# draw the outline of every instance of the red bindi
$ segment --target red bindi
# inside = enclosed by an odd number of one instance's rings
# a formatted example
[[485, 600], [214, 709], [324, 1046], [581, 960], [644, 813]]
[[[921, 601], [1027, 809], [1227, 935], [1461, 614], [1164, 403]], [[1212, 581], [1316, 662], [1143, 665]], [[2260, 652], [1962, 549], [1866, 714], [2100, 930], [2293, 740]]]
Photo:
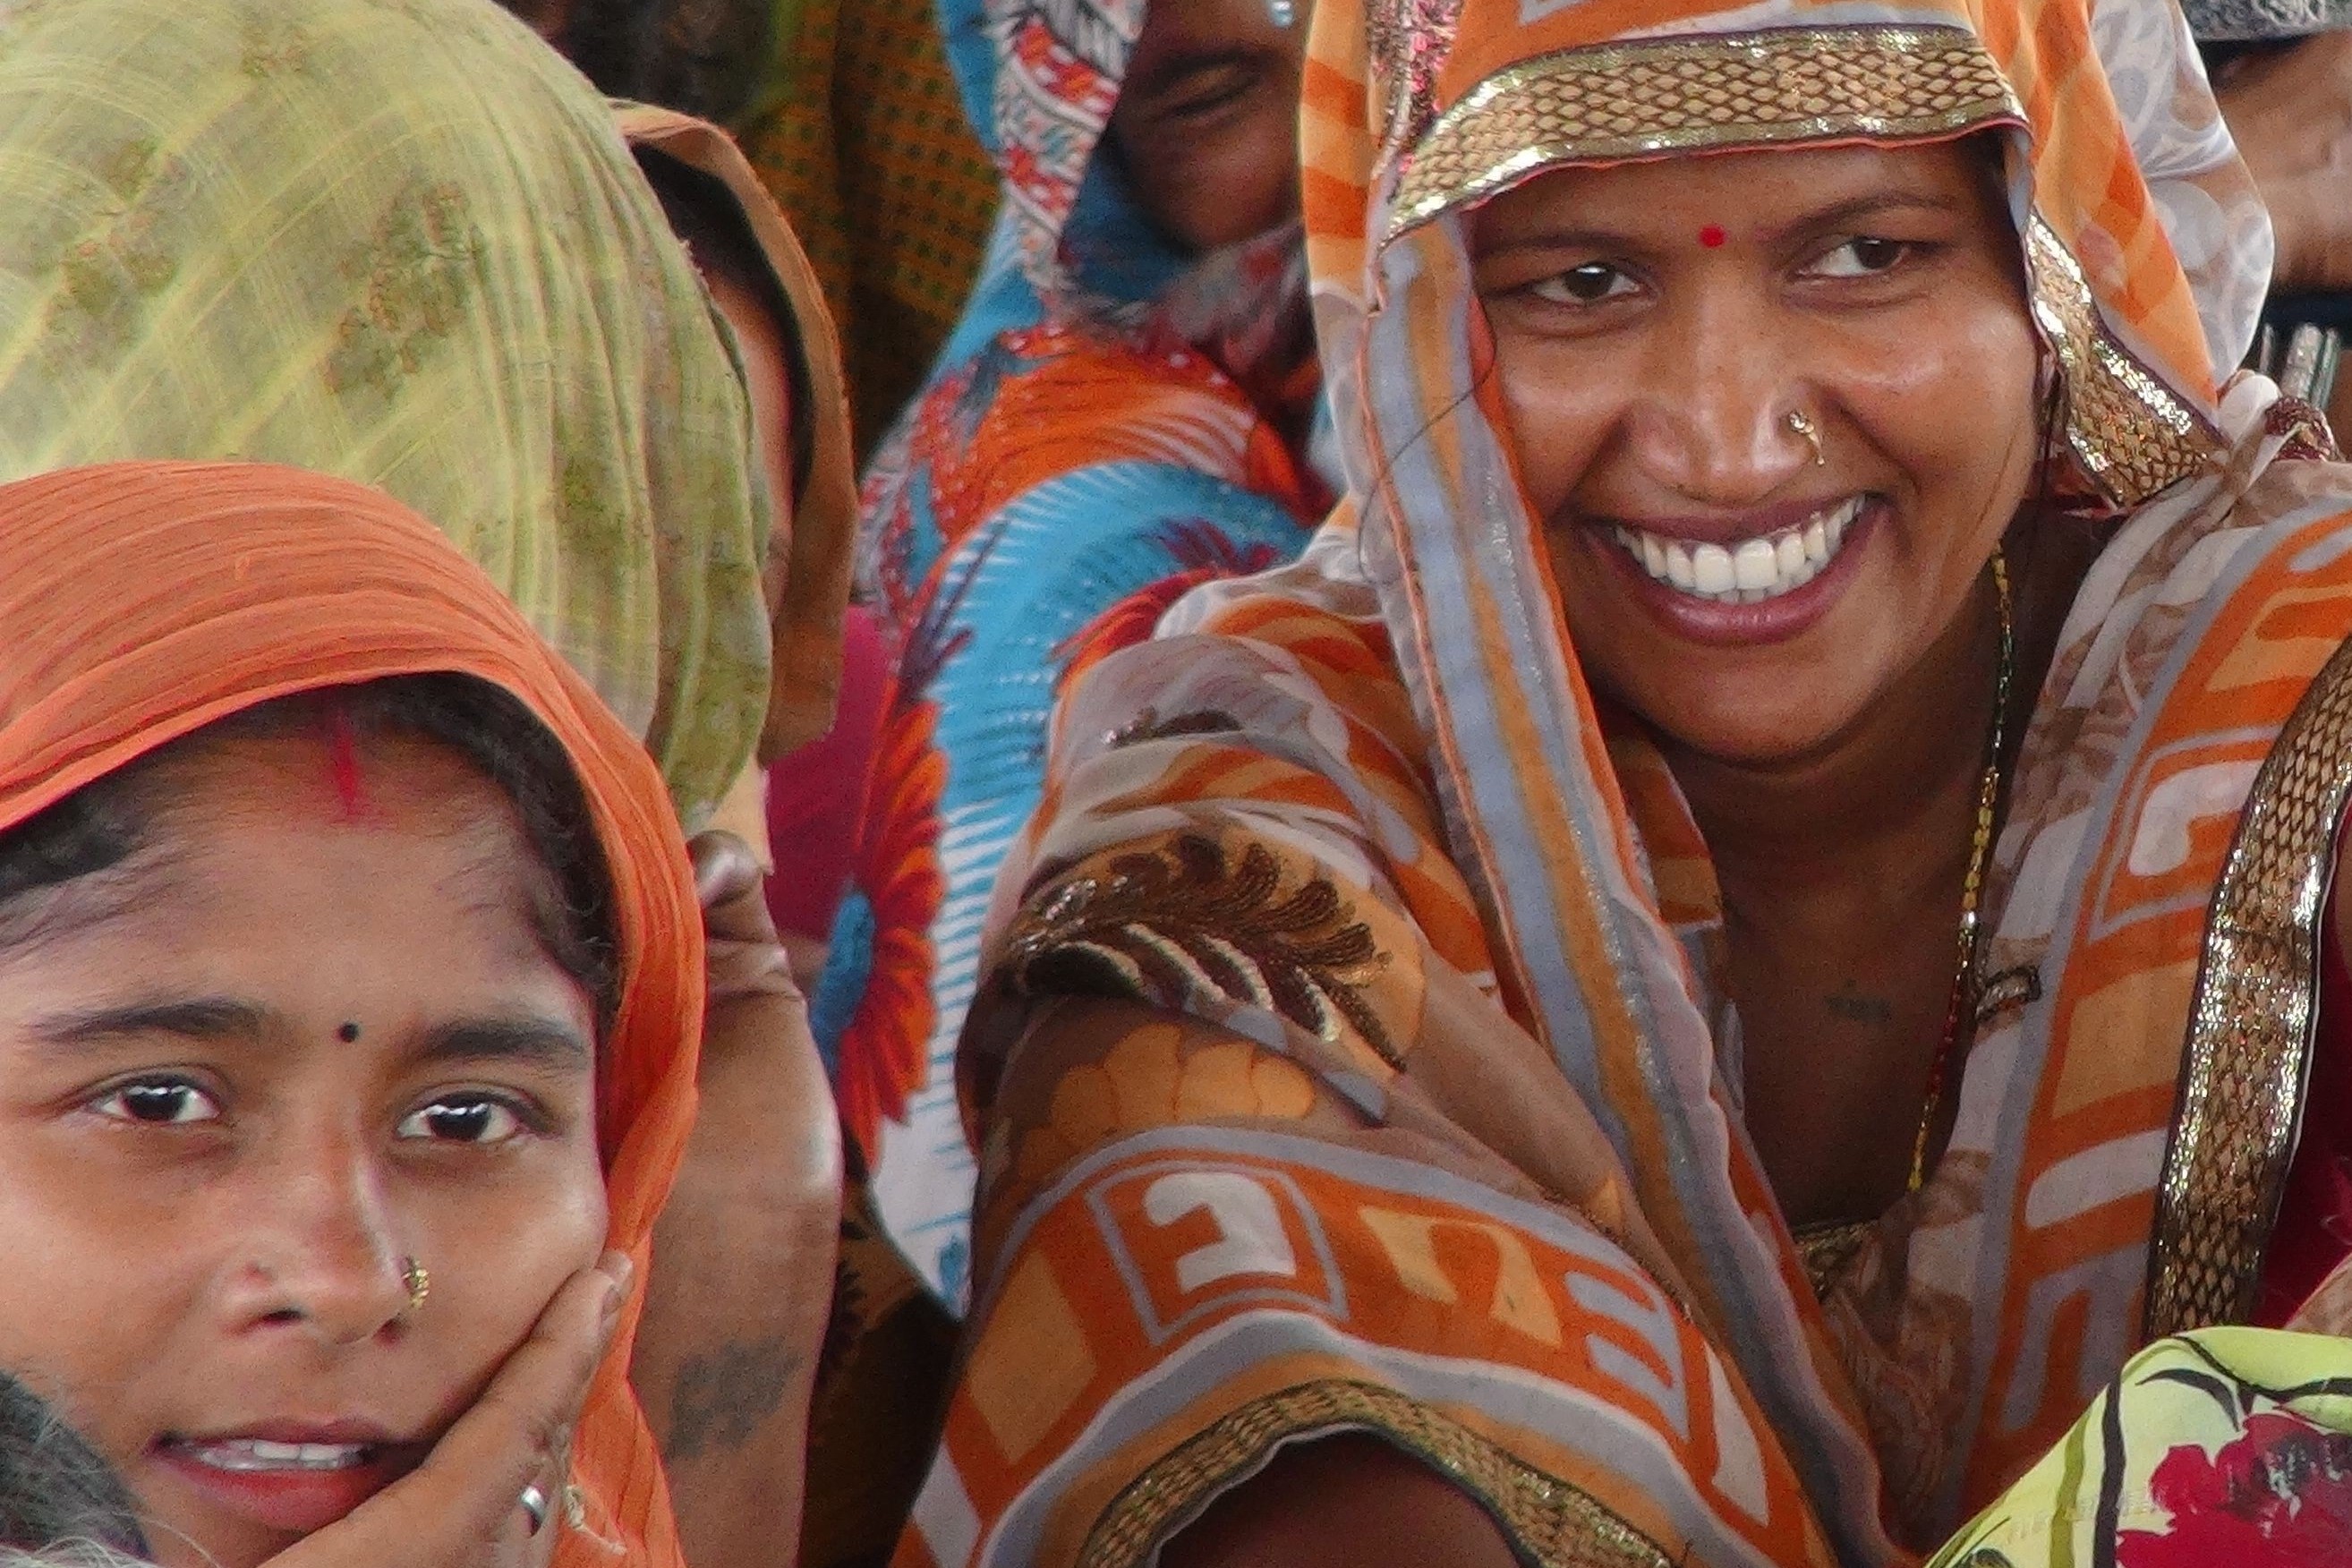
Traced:
[[1707, 225], [1701, 229], [1698, 237], [1702, 245], [1708, 248], [1717, 248], [1722, 247], [1727, 241], [1727, 233], [1720, 226]]

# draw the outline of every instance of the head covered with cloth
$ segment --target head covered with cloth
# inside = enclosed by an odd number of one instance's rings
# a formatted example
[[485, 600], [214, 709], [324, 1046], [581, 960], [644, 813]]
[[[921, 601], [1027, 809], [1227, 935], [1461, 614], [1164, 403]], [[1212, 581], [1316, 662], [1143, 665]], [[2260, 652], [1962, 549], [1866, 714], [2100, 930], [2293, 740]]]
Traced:
[[[977, 1331], [947, 1450], [981, 1532], [919, 1510], [918, 1532], [939, 1560], [1135, 1561], [1288, 1441], [1359, 1429], [1429, 1462], [1538, 1560], [1880, 1563], [1936, 1544], [2058, 1442], [2145, 1338], [2244, 1315], [2256, 1292], [2311, 1046], [2324, 886], [2347, 783], [2336, 650], [2352, 621], [2347, 479], [2315, 415], [2238, 377], [2266, 277], [2268, 231], [2175, 11], [2166, 6], [1433, 3], [1318, 8], [1305, 90], [1309, 266], [1350, 491], [1297, 567], [1199, 595], [1071, 694], [1039, 816], [1006, 876], [962, 1070], [983, 1153]], [[1888, 715], [1948, 743], [1951, 786], [1882, 778], [1879, 799], [1951, 807], [1941, 907], [1873, 940], [1928, 953], [1906, 1070], [1920, 1133], [1881, 1112], [1813, 1142], [1885, 1149], [1874, 1207], [1826, 1254], [1798, 1244], [1799, 1205], [1750, 1127], [1775, 1051], [1772, 976], [1746, 968], [1712, 779], [1807, 774]], [[2095, 1455], [2066, 1476], [2145, 1502], [2161, 1443]], [[1058, 1345], [1050, 1413], [1003, 1403], [1045, 1343]]]
[[293, 463], [380, 486], [427, 516], [497, 581], [658, 758], [689, 827], [699, 827], [744, 767], [772, 707], [767, 756], [823, 730], [835, 679], [850, 520], [845, 433], [829, 330], [798, 265], [782, 268], [814, 396], [796, 415], [816, 429], [797, 497], [766, 493], [734, 347], [614, 125], [608, 103], [515, 18], [477, 0], [300, 0], [291, 5], [100, 3], [14, 7], [0, 22], [0, 192], [19, 216], [0, 239], [0, 475], [120, 458], [244, 458]]

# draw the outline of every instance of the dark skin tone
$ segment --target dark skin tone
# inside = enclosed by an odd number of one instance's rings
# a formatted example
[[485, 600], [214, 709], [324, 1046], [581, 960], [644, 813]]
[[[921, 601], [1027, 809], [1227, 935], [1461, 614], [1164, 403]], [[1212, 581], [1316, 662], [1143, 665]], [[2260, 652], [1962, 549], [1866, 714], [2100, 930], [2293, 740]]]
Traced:
[[[1545, 525], [1568, 616], [1595, 685], [1658, 738], [1714, 851], [1727, 904], [1734, 994], [1745, 1023], [1748, 1128], [1783, 1207], [1799, 1222], [1874, 1213], [1903, 1190], [1915, 1126], [1885, 1107], [1918, 1105], [1952, 979], [1953, 936], [1993, 676], [1996, 633], [1983, 564], [2027, 496], [2034, 443], [2034, 350], [2016, 276], [2016, 247], [1972, 156], [1950, 147], [1754, 154], [1556, 173], [1492, 202], [1473, 221], [1470, 247], [1530, 502]], [[1486, 1515], [1433, 1471], [1367, 1438], [1312, 1445], [1226, 1497], [1166, 1552], [1174, 1568], [1284, 1564], [1510, 1563], [1510, 1549]], [[1786, 507], [1801, 515], [1858, 494], [1884, 498], [1878, 516], [1852, 534], [1843, 600], [1791, 637], [1692, 638], [1629, 586], [1612, 528], [1627, 522], [1696, 539], [1738, 540]], [[2024, 659], [2043, 661], [2082, 560], [2036, 554], [2016, 563]], [[1835, 466], [1819, 467], [1784, 422], [1793, 404], [1814, 418]], [[1958, 388], [1986, 416], [1957, 433], [1941, 415]]]
[[[1727, 911], [1732, 994], [1744, 1025], [1745, 1123], [1785, 1215], [1796, 1224], [1875, 1215], [1904, 1192], [1925, 1088], [1951, 992], [1960, 894], [1991, 711], [1998, 637], [1985, 563], [2006, 535], [2018, 645], [2009, 732], [2013, 746], [2099, 536], [2030, 512], [2040, 413], [2014, 240], [1976, 153], [1948, 146], [1738, 154], [1554, 173], [1489, 203], [1470, 223], [1470, 250], [1528, 500], [1541, 522], [1584, 669], [1605, 700], [1652, 733], [1687, 796], [1717, 868]], [[1338, 1437], [1286, 1454], [1174, 1538], [1164, 1557], [1175, 1568], [1512, 1562], [1498, 1528], [1436, 1473], [1366, 1437]], [[1626, 525], [1687, 542], [1739, 541], [1861, 498], [1803, 615], [1670, 599], [1616, 537]], [[1121, 1028], [1109, 1004], [1055, 1012], [1021, 1048], [1051, 1060], [1055, 1037]], [[1795, 406], [1822, 432], [1824, 461], [1785, 422]], [[1930, 1148], [1941, 1147], [1956, 1096], [1946, 1093]], [[2352, 955], [2352, 923], [2338, 906], [2335, 937]]]
[[1304, 3], [1289, 28], [1274, 26], [1265, 0], [1152, 0], [1111, 119], [1110, 142], [1139, 205], [1160, 229], [1188, 251], [1198, 255], [1253, 237], [1297, 215], [1297, 116], [1307, 29]]
[[[691, 845], [708, 945], [709, 989], [696, 1124], [671, 1198], [656, 1227], [646, 1311], [632, 1363], [632, 1381], [662, 1449], [683, 1548], [697, 1568], [761, 1568], [790, 1562], [798, 1550], [808, 1415], [816, 1356], [831, 1308], [839, 1205], [840, 1149], [832, 1100], [786, 955], [760, 894], [760, 869], [748, 847], [730, 834], [710, 831]], [[789, 335], [749, 281], [697, 259], [705, 281], [737, 340], [754, 423], [758, 458], [783, 532], [789, 530], [791, 500]]]
[[[1984, 563], [2027, 499], [2037, 440], [2036, 348], [2025, 314], [2015, 243], [1979, 156], [1947, 145], [1733, 155], [1549, 175], [1491, 202], [1473, 224], [1473, 253], [1530, 497], [1545, 529], [1580, 654], [1599, 688], [1658, 740], [1713, 854], [1726, 907], [1732, 990], [1744, 1027], [1748, 1129], [1792, 1224], [1874, 1215], [1904, 1190], [1912, 1152], [1921, 1106], [1952, 993], [1957, 925], [1994, 689], [1998, 624]], [[1862, 509], [1803, 624], [1756, 627], [1717, 607], [1643, 592], [1613, 529], [1730, 545], [1848, 502]], [[2036, 552], [2013, 563], [2026, 662], [2045, 657], [2083, 562]], [[1801, 408], [1822, 432], [1825, 463], [1785, 424]], [[2012, 682], [2015, 713], [2027, 710], [2036, 668]], [[1947, 417], [1956, 405], [1981, 411], [1964, 426]]]

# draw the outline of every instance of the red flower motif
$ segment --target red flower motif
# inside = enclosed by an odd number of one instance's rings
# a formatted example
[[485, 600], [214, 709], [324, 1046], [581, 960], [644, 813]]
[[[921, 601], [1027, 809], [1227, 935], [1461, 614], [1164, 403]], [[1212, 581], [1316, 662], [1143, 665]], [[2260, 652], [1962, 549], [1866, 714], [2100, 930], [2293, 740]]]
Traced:
[[923, 1084], [930, 1037], [936, 1023], [930, 931], [944, 898], [945, 878], [937, 858], [946, 763], [935, 745], [936, 703], [902, 700], [894, 689], [870, 774], [871, 784], [853, 877], [854, 896], [862, 896], [870, 906], [870, 949], [862, 987], [837, 1046], [835, 1089], [844, 1123], [870, 1164], [878, 1162], [882, 1120], [903, 1121], [908, 1095]]
[[2119, 1531], [2116, 1545], [2118, 1568], [2333, 1568], [2352, 1562], [2352, 1435], [2326, 1429], [2289, 1411], [2273, 1410], [2249, 1416], [2242, 1435], [2210, 1457], [2196, 1444], [2176, 1447], [2158, 1462], [2150, 1479], [2151, 1499], [2172, 1516], [2163, 1532]]

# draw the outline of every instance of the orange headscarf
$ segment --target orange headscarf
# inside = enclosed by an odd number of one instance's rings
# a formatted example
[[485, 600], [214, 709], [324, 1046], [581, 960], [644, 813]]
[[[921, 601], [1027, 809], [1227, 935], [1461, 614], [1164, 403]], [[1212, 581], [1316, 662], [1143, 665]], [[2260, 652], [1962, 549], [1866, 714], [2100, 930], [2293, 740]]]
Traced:
[[[127, 463], [68, 470], [0, 487], [0, 829], [16, 824], [155, 748], [229, 715], [290, 693], [401, 675], [443, 672], [474, 675], [515, 696], [556, 736], [578, 774], [612, 878], [621, 964], [620, 1006], [599, 1058], [598, 1123], [609, 1197], [609, 1246], [630, 1253], [644, 1278], [653, 1223], [667, 1196], [691, 1125], [704, 970], [699, 919], [683, 845], [662, 781], [649, 756], [490, 583], [428, 524], [385, 496], [346, 481], [270, 466]], [[638, 1303], [631, 1303], [596, 1375], [575, 1436], [572, 1478], [583, 1495], [588, 1533], [621, 1541], [630, 1568], [683, 1568], [656, 1446], [626, 1380]], [[576, 1530], [559, 1539], [555, 1568], [611, 1568], [614, 1559]]]

